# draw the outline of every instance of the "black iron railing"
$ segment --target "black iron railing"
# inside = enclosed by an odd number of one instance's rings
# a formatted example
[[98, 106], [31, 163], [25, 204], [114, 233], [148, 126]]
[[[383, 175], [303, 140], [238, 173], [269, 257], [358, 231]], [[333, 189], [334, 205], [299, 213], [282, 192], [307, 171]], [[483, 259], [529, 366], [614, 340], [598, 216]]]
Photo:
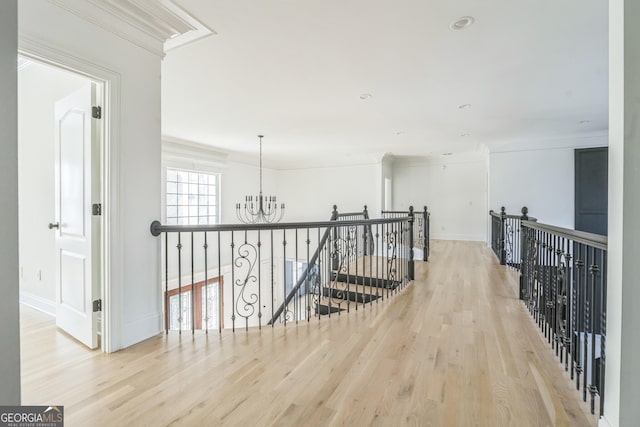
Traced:
[[521, 215], [511, 215], [506, 213], [503, 206], [499, 214], [492, 210], [490, 211], [491, 223], [491, 247], [494, 252], [500, 261], [500, 265], [506, 265], [513, 269], [519, 270], [521, 261], [522, 245], [520, 237], [521, 233], [521, 220], [537, 221], [537, 219], [528, 216], [528, 210], [526, 206], [521, 209]]
[[[162, 237], [165, 322], [165, 330], [203, 330], [259, 326], [266, 324], [297, 322], [359, 308], [395, 293], [413, 279], [413, 214], [402, 217], [377, 219], [352, 219], [355, 214], [339, 214], [335, 207], [330, 221], [295, 223], [201, 225], [195, 226], [163, 225], [155, 220], [151, 226], [152, 235]], [[366, 217], [366, 210], [357, 214], [361, 218]]]
[[528, 221], [522, 221], [523, 238], [523, 264], [521, 270], [521, 296], [545, 337], [576, 384], [577, 390], [582, 390], [583, 400], [587, 401], [589, 394], [591, 414], [595, 412], [596, 402], [601, 416], [604, 406], [604, 394], [606, 342], [606, 308], [607, 286], [606, 274], [607, 256], [607, 237]]
[[[422, 212], [414, 212], [415, 219], [414, 224], [414, 236], [415, 238], [414, 247], [422, 252], [422, 260], [428, 262], [430, 246], [429, 236], [430, 230], [430, 213], [425, 205]], [[409, 215], [410, 210], [404, 211], [386, 211], [382, 210], [382, 218], [387, 218], [400, 217]]]
[[[585, 402], [589, 401], [591, 413], [603, 414], [604, 398], [606, 344], [607, 256], [607, 237], [603, 236], [539, 223], [526, 217], [526, 207], [521, 217], [506, 214], [503, 207], [499, 215], [491, 211], [492, 229], [492, 248], [501, 263], [517, 269], [520, 273], [520, 296], [549, 344], [580, 391]], [[520, 262], [516, 265], [508, 255], [511, 247], [518, 251]], [[510, 239], [510, 229], [514, 231]]]

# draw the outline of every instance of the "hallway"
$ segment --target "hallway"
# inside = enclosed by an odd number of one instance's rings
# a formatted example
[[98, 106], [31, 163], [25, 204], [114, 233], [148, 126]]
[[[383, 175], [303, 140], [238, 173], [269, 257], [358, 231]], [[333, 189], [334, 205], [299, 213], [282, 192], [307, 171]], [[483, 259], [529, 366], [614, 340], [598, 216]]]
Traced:
[[162, 334], [130, 348], [109, 355], [89, 351], [56, 329], [51, 317], [21, 306], [23, 404], [64, 404], [67, 425], [230, 425], [274, 425], [281, 426], [322, 425], [455, 426], [460, 425], [507, 426], [596, 426], [596, 420], [579, 400], [579, 393], [573, 390], [557, 360], [541, 337], [517, 295], [516, 276], [499, 265], [492, 252], [481, 242], [432, 241], [429, 263], [416, 263], [416, 280], [394, 297], [353, 312], [298, 325], [246, 331], [200, 334]]

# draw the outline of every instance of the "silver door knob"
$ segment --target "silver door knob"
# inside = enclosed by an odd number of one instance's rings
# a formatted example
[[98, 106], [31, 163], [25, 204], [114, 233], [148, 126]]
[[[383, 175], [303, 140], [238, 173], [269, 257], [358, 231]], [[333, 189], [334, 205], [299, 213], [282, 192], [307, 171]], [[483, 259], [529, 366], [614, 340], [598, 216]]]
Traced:
[[48, 228], [51, 229], [55, 228], [58, 229], [60, 228], [60, 226], [59, 222], [55, 222], [57, 223], [49, 223]]

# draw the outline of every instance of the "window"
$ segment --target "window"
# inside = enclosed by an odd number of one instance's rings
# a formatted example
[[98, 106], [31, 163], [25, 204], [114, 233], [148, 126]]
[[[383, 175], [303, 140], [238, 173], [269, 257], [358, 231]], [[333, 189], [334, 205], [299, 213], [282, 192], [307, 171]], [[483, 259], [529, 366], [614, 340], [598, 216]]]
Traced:
[[[210, 278], [207, 285], [203, 281], [194, 284], [193, 288], [194, 294], [193, 293], [194, 311], [193, 316], [195, 329], [206, 329], [213, 330], [218, 329], [222, 320], [220, 317], [221, 309], [221, 290], [222, 277]], [[192, 327], [192, 287], [190, 283], [182, 286], [180, 293], [178, 289], [169, 290], [166, 294], [168, 301], [168, 313], [167, 311], [169, 329], [174, 330], [190, 330]]]
[[[307, 266], [307, 262], [299, 262], [291, 260], [285, 260], [285, 286], [286, 294], [288, 295], [295, 285], [302, 276], [306, 270]], [[302, 284], [298, 291], [298, 296], [303, 296], [306, 291], [306, 286], [312, 286], [308, 284]]]
[[219, 175], [167, 168], [166, 191], [167, 224], [176, 225], [218, 224], [219, 216], [219, 194], [218, 189]]

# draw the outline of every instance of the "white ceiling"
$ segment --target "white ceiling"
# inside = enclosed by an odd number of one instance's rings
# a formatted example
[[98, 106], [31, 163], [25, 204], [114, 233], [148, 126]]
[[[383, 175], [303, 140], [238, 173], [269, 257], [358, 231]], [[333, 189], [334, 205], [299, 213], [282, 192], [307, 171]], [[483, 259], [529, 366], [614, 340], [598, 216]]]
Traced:
[[[529, 140], [533, 146], [544, 141], [606, 133], [608, 125], [608, 2], [603, 0], [383, 0], [176, 0], [177, 4], [218, 33], [167, 53], [162, 68], [163, 135], [205, 144], [240, 154], [256, 155], [258, 148], [257, 134], [264, 134], [264, 163], [283, 168], [365, 163], [379, 160], [385, 152], [407, 157], [464, 152]], [[476, 23], [461, 32], [449, 29], [450, 23], [463, 16], [473, 16]], [[368, 100], [359, 98], [364, 92], [373, 95]]]

